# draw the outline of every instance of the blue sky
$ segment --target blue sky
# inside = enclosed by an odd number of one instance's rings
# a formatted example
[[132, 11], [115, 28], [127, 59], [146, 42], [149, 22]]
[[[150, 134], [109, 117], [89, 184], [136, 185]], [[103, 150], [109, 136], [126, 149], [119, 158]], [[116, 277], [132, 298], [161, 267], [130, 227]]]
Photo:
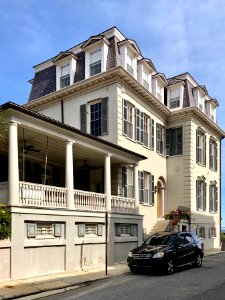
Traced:
[[[225, 39], [225, 0], [219, 0], [137, 0], [76, 0], [0, 0], [0, 104], [10, 101], [20, 104], [26, 103], [30, 90], [29, 80], [33, 78], [34, 73], [32, 67], [37, 64], [56, 55], [61, 51], [66, 50], [94, 35], [98, 34], [111, 27], [115, 26], [127, 37], [135, 40], [145, 57], [151, 58], [158, 71], [165, 73], [167, 78], [188, 71], [196, 80], [200, 84], [206, 85], [210, 96], [217, 99], [220, 105], [217, 111], [218, 124], [225, 130]], [[223, 202], [222, 215], [223, 219], [222, 224], [225, 228], [225, 141], [223, 141], [223, 149], [222, 180], [223, 178], [222, 191]]]

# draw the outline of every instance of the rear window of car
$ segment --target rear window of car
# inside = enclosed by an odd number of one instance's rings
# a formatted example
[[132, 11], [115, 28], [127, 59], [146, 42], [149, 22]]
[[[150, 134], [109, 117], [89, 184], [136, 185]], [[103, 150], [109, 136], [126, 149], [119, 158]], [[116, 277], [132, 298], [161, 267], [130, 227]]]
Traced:
[[195, 241], [195, 242], [199, 242], [200, 240], [196, 234], [195, 233], [191, 233], [192, 236]]

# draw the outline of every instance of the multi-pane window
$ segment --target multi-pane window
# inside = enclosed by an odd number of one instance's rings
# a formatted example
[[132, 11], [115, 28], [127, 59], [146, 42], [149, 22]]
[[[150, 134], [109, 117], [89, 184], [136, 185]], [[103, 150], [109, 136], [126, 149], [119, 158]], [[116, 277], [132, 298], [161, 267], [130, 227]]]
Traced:
[[156, 95], [157, 99], [159, 99], [161, 102], [162, 98], [162, 88], [160, 84], [158, 82], [157, 87]]
[[169, 108], [171, 109], [175, 108], [180, 107], [180, 89], [173, 89], [175, 90], [170, 90]]
[[103, 234], [103, 224], [89, 223], [82, 223], [78, 224], [78, 237], [93, 237], [102, 236]]
[[91, 53], [90, 54], [90, 76], [96, 75], [97, 74], [101, 72], [101, 48], [100, 48], [95, 51]]
[[129, 198], [133, 198], [133, 168], [127, 167], [123, 167], [122, 170], [122, 180], [123, 192], [123, 196]]
[[143, 142], [144, 146], [149, 147], [149, 124], [150, 118], [146, 115], [144, 113], [143, 118]]
[[50, 222], [36, 222], [34, 223], [27, 223], [27, 237], [30, 238], [42, 238], [57, 237], [61, 237], [62, 235], [62, 224], [57, 224]]
[[[96, 136], [104, 135], [108, 133], [108, 120], [107, 122], [108, 116], [108, 111], [107, 113], [108, 107], [107, 109], [108, 98], [106, 97], [90, 105], [91, 116], [90, 117], [90, 125], [91, 135]], [[86, 117], [85, 107], [81, 106], [81, 112], [80, 110], [81, 116], [81, 129], [85, 127]]]
[[137, 229], [138, 231], [138, 227], [137, 224], [130, 224], [122, 223], [119, 223], [115, 224], [115, 235], [118, 236], [137, 236], [138, 234]]
[[70, 85], [70, 63], [67, 64], [61, 67], [60, 74], [60, 88], [63, 88]]
[[178, 127], [180, 128], [174, 128], [166, 129], [166, 154], [169, 155], [173, 156], [174, 155], [178, 155], [182, 154], [183, 150], [183, 131], [182, 127]]
[[204, 226], [200, 226], [196, 228], [196, 234], [197, 234], [199, 238], [205, 238], [206, 236], [205, 231], [205, 227]]
[[148, 91], [149, 89], [149, 73], [145, 70], [143, 70], [143, 85]]
[[201, 210], [206, 211], [206, 202], [207, 188], [207, 184], [204, 177], [199, 177], [196, 181], [196, 206], [197, 210]]
[[141, 143], [143, 143], [143, 128], [144, 116], [143, 112], [142, 112], [138, 109], [136, 109], [136, 140]]
[[127, 53], [127, 64], [126, 68], [128, 72], [132, 75], [134, 75], [133, 62], [134, 61], [133, 56], [129, 53]]
[[151, 120], [151, 149], [153, 150], [155, 146], [155, 122], [152, 118]]
[[123, 133], [128, 137], [132, 139], [133, 139], [133, 128], [134, 118], [133, 116], [134, 106], [126, 100], [124, 100], [123, 111]]
[[154, 176], [147, 172], [141, 171], [138, 172], [139, 191], [139, 202], [142, 203], [153, 205], [154, 205]]
[[161, 154], [164, 154], [165, 142], [165, 128], [160, 124], [156, 123], [156, 151]]
[[216, 227], [209, 227], [209, 238], [215, 238], [217, 236]]
[[136, 109], [136, 140], [140, 143], [144, 144], [147, 147], [149, 147], [149, 131], [150, 127], [149, 122], [150, 124], [150, 118], [145, 114], [138, 109]]
[[218, 150], [217, 143], [214, 139], [210, 138], [209, 143], [209, 168], [214, 171], [217, 171], [218, 159]]
[[206, 136], [204, 132], [199, 128], [196, 131], [196, 162], [203, 166], [206, 166]]
[[210, 212], [214, 212], [214, 213], [218, 211], [218, 187], [216, 186], [216, 182], [210, 182], [209, 191], [209, 210]]

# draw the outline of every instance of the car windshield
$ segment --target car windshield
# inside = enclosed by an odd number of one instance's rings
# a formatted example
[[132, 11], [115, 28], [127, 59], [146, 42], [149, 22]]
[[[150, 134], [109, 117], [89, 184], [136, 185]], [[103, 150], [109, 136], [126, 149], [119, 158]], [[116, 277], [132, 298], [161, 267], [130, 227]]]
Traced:
[[145, 241], [146, 246], [147, 245], [172, 245], [174, 242], [176, 238], [176, 235], [154, 235], [150, 237]]

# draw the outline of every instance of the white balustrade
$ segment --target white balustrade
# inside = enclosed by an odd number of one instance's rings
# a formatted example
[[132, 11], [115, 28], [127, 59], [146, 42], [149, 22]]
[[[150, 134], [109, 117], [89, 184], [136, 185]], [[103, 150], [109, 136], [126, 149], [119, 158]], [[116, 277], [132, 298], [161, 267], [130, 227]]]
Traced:
[[66, 207], [67, 203], [66, 202], [66, 189], [64, 188], [57, 187], [44, 185], [25, 182], [19, 182], [19, 203], [23, 205], [37, 206], [50, 207]]
[[0, 204], [4, 204], [6, 205], [8, 201], [8, 182], [0, 182]]
[[112, 196], [112, 201], [111, 205], [113, 213], [114, 212], [130, 213], [134, 213], [135, 211], [135, 199], [131, 198], [126, 198], [118, 196]]
[[92, 192], [88, 192], [79, 190], [74, 190], [74, 199], [75, 209], [81, 209], [99, 211], [97, 210], [105, 211], [106, 209], [106, 195], [104, 194], [96, 193]]

